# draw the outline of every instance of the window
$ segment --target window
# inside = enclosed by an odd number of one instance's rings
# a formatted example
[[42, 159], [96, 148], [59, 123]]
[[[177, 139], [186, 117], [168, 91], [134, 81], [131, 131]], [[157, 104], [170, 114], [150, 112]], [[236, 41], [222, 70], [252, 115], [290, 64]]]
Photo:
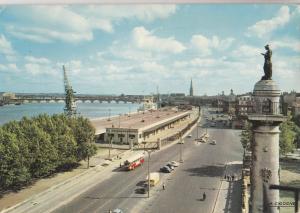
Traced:
[[136, 138], [135, 137], [135, 135], [131, 134], [129, 134], [129, 138], [132, 139]]

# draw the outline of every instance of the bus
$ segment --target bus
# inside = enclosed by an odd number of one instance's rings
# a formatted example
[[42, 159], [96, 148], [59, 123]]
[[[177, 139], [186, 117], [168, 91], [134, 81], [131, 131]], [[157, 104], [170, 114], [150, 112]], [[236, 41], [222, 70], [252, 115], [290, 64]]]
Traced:
[[143, 164], [145, 160], [144, 159], [144, 154], [142, 153], [138, 153], [130, 157], [125, 161], [124, 162], [124, 167], [129, 171], [134, 169], [139, 166]]

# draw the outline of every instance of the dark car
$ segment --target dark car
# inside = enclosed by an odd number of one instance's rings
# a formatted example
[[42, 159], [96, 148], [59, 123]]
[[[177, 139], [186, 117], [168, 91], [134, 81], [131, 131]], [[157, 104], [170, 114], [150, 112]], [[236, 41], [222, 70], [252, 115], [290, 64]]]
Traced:
[[171, 171], [175, 169], [173, 165], [169, 163], [165, 166], [168, 167]]
[[145, 186], [141, 188], [137, 188], [135, 191], [135, 193], [140, 194], [144, 194], [148, 193], [148, 188], [149, 187]]
[[160, 171], [166, 173], [171, 173], [171, 171], [172, 171], [169, 167], [165, 166], [161, 168], [160, 167]]

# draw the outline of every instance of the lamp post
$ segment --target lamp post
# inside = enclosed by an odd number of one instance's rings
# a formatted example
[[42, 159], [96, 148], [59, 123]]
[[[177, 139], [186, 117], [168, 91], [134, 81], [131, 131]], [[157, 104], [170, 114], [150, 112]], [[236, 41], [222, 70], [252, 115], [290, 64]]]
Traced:
[[180, 157], [179, 162], [182, 163], [183, 163], [182, 154], [182, 145], [183, 145], [181, 133], [179, 133], [180, 135]]
[[111, 109], [109, 107], [109, 114], [108, 121], [112, 120], [110, 119], [111, 113]]
[[151, 152], [155, 151], [154, 150], [146, 149], [146, 144], [147, 142], [145, 141], [141, 143], [145, 144], [144, 145], [144, 151], [146, 151], [148, 155], [147, 170], [148, 182], [147, 186], [148, 190], [148, 196], [146, 197], [150, 198], [150, 164]]
[[147, 150], [148, 156], [147, 170], [148, 176], [148, 198], [150, 198], [150, 161], [151, 151], [149, 150]]
[[197, 140], [199, 137], [199, 129], [198, 131], [199, 127], [199, 124], [197, 122]]
[[112, 143], [113, 135], [111, 134], [111, 130], [110, 133], [110, 137], [109, 135], [110, 141], [109, 150], [109, 154], [108, 159], [111, 159], [111, 155]]

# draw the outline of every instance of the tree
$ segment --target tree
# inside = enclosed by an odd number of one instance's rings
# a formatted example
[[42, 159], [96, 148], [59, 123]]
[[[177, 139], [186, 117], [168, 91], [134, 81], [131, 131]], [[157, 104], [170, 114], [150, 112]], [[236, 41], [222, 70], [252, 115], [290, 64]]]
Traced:
[[88, 160], [88, 167], [89, 165], [89, 158], [94, 155], [95, 155], [97, 149], [95, 145], [95, 130], [88, 119], [81, 117], [77, 117], [76, 119], [75, 126], [73, 126], [73, 129], [74, 133], [77, 143], [77, 154], [78, 160]]
[[295, 123], [299, 128], [300, 126], [300, 114], [299, 114], [293, 117], [294, 124]]
[[280, 153], [284, 155], [288, 153], [288, 152], [292, 152], [295, 148], [296, 130], [297, 128], [295, 124], [292, 120], [292, 118], [290, 112], [287, 117], [287, 120], [280, 125], [280, 131], [281, 129], [279, 145], [280, 145]]
[[88, 119], [81, 117], [69, 117], [64, 114], [50, 116], [43, 114], [33, 118], [23, 117], [21, 121], [12, 121], [0, 127], [0, 189], [7, 189], [17, 187], [28, 184], [34, 178], [38, 178], [46, 176], [63, 169], [68, 168], [83, 159], [88, 159], [96, 153], [95, 138], [95, 130]]
[[241, 139], [240, 140], [244, 149], [249, 150], [250, 148], [251, 143], [253, 139], [253, 134], [251, 129], [251, 125], [248, 121], [247, 123], [246, 121], [245, 128], [246, 129], [242, 130], [240, 137], [241, 135]]
[[20, 152], [19, 143], [17, 139], [15, 134], [8, 132], [4, 131], [1, 127], [0, 130], [0, 184], [0, 188], [5, 189], [10, 188], [14, 188], [26, 183], [30, 180], [31, 176], [27, 167], [22, 163], [24, 162], [23, 157]]

